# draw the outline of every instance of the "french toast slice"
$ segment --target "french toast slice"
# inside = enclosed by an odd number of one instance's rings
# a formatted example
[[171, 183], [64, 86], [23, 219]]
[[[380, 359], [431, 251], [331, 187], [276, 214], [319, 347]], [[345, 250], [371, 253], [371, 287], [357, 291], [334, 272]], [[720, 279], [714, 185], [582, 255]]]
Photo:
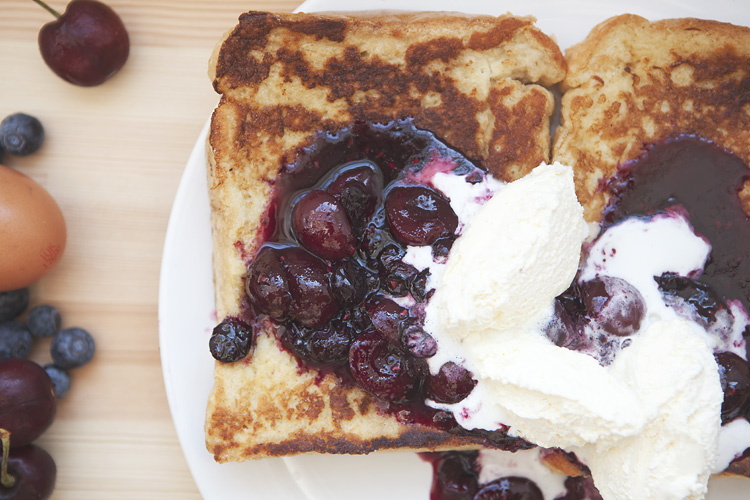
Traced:
[[[359, 123], [382, 124], [409, 118], [416, 127], [430, 132], [500, 179], [514, 180], [550, 158], [550, 122], [555, 100], [547, 88], [563, 79], [567, 65], [557, 44], [533, 25], [533, 19], [508, 15], [496, 17], [441, 13], [276, 14], [249, 11], [219, 45], [211, 59], [209, 75], [221, 100], [213, 115], [208, 142], [208, 169], [214, 250], [213, 256], [217, 318], [241, 316], [246, 312], [244, 281], [248, 266], [273, 224], [272, 201], [277, 176], [320, 132], [335, 133]], [[232, 363], [216, 363], [205, 426], [207, 448], [218, 463], [309, 452], [361, 454], [381, 449], [437, 450], [471, 447], [487, 443], [481, 436], [450, 433], [383, 412], [379, 400], [330, 373], [305, 368], [279, 343], [269, 320], [256, 332], [254, 349], [245, 359]]]
[[[561, 123], [553, 139], [553, 160], [571, 165], [575, 170], [577, 194], [589, 222], [600, 222], [610, 196], [606, 184], [622, 166], [643, 156], [652, 145], [685, 136], [694, 136], [710, 141], [740, 158], [746, 165], [750, 165], [750, 28], [713, 21], [688, 18], [664, 20], [653, 22], [635, 15], [621, 15], [607, 20], [596, 26], [585, 40], [567, 50], [568, 72], [561, 85], [562, 95]], [[724, 473], [750, 477], [750, 449], [743, 456], [733, 461]], [[739, 195], [746, 214], [750, 213], [747, 179]]]

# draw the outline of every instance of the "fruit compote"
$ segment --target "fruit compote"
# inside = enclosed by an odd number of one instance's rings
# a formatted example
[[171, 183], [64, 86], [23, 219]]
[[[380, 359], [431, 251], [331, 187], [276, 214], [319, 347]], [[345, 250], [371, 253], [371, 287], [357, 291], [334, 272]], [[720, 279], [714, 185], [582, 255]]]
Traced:
[[[459, 428], [450, 414], [424, 405], [425, 398], [446, 401], [461, 401], [475, 386], [470, 373], [459, 365], [447, 364], [432, 376], [425, 360], [436, 353], [437, 343], [424, 328], [424, 306], [431, 296], [429, 270], [419, 271], [403, 259], [409, 248], [424, 248], [436, 259], [444, 259], [463, 226], [449, 198], [432, 183], [436, 175], [449, 175], [489, 199], [493, 190], [480, 188], [491, 176], [428, 132], [416, 129], [408, 119], [384, 124], [359, 123], [335, 133], [321, 133], [279, 172], [262, 230], [263, 244], [249, 262], [245, 283], [249, 305], [243, 318], [227, 318], [215, 332], [213, 345], [232, 346], [214, 349], [227, 355], [224, 361], [236, 360], [227, 353], [246, 352], [239, 321], [251, 326], [264, 317], [272, 318], [280, 345], [295, 355], [302, 367], [335, 373], [343, 384], [355, 384], [381, 401], [380, 407], [403, 422], [423, 424], [458, 433], [473, 432]], [[475, 431], [475, 435], [494, 446], [513, 450], [532, 446], [501, 431]]]

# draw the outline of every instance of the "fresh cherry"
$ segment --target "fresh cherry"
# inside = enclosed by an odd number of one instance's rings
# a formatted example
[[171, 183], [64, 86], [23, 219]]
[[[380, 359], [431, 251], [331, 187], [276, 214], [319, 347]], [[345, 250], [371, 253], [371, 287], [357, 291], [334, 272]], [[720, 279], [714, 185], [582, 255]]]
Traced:
[[[34, 445], [28, 445], [8, 451], [8, 447], [4, 444], [3, 449], [2, 470], [0, 476], [0, 500], [44, 500], [49, 498], [54, 490], [56, 479], [56, 464], [50, 455], [41, 447]], [[1, 437], [4, 431], [0, 431]]]
[[292, 213], [292, 223], [297, 236], [304, 247], [319, 257], [328, 260], [337, 260], [351, 256], [355, 250], [355, 237], [346, 212], [333, 195], [321, 190], [312, 190], [303, 196], [296, 204]]
[[639, 291], [625, 280], [616, 277], [602, 276], [580, 284], [580, 290], [583, 303], [590, 317], [596, 321], [604, 330], [611, 334], [619, 336], [630, 336], [638, 330], [645, 312], [645, 302]]
[[0, 428], [7, 430], [11, 433], [11, 444], [14, 448], [23, 446], [30, 443], [44, 432], [53, 422], [56, 412], [56, 400], [52, 382], [46, 371], [39, 365], [30, 360], [22, 359], [9, 359], [0, 361]]
[[430, 399], [441, 403], [454, 404], [464, 399], [470, 394], [477, 382], [469, 371], [454, 362], [447, 362], [441, 366], [437, 374], [430, 376], [427, 382], [427, 394]]
[[510, 476], [497, 479], [483, 486], [474, 497], [474, 500], [544, 500], [544, 496], [538, 486], [532, 481], [526, 478]]
[[377, 206], [382, 188], [382, 181], [378, 175], [379, 170], [373, 163], [365, 161], [357, 163], [346, 168], [338, 175], [325, 190], [333, 195], [343, 207], [353, 227], [358, 234], [363, 229], [367, 220], [372, 217]]
[[458, 224], [458, 219], [449, 202], [441, 193], [430, 188], [422, 186], [404, 186], [393, 188], [387, 195], [385, 206], [388, 224], [393, 235], [396, 239], [405, 244], [418, 246], [431, 245], [440, 238], [448, 237], [454, 234]]
[[57, 19], [43, 26], [39, 33], [38, 40], [41, 54], [45, 62], [58, 76], [71, 83], [82, 86], [94, 86], [103, 83], [123, 67], [129, 55], [129, 37], [121, 19], [109, 6], [95, 0], [71, 0], [64, 13], [60, 14], [40, 0], [34, 0], [54, 15]]
[[384, 401], [398, 403], [406, 402], [413, 398], [418, 379], [406, 353], [395, 347], [374, 330], [369, 330], [359, 335], [352, 344], [349, 353], [349, 367], [352, 375], [361, 388]]
[[289, 291], [291, 299], [288, 312], [290, 317], [303, 326], [310, 328], [320, 327], [338, 312], [339, 306], [330, 289], [328, 271], [326, 265], [319, 259], [307, 251], [299, 247], [288, 247], [280, 250], [280, 260], [286, 270]]
[[739, 356], [731, 352], [722, 352], [715, 355], [716, 360], [718, 365], [721, 384], [724, 394], [724, 398], [721, 411], [722, 424], [729, 422], [744, 413], [750, 411], [750, 364]]

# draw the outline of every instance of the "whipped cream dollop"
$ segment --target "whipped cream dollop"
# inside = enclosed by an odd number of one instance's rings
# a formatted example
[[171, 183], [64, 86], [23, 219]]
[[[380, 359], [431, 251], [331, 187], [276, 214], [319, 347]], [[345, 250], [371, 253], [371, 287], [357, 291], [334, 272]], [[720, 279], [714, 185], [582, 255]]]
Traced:
[[[594, 481], [605, 500], [700, 499], [706, 494], [708, 478], [717, 459], [723, 395], [710, 336], [698, 326], [671, 313], [667, 307], [651, 306], [654, 300], [663, 305], [661, 297], [646, 297], [646, 322], [608, 366], [602, 366], [593, 356], [554, 345], [542, 332], [552, 315], [555, 297], [568, 288], [577, 271], [586, 229], [582, 210], [575, 197], [572, 171], [568, 166], [543, 164], [524, 178], [504, 186], [467, 221], [445, 264], [431, 266], [431, 285], [437, 289], [426, 309], [425, 328], [438, 340], [438, 353], [428, 361], [434, 374], [445, 361], [456, 361], [471, 371], [479, 383], [468, 397], [455, 405], [432, 405], [452, 412], [460, 426], [491, 430], [508, 425], [509, 433], [544, 447], [557, 447], [574, 452], [591, 469]], [[710, 248], [685, 225], [674, 233], [693, 249], [680, 269], [639, 254], [631, 255], [630, 266], [650, 265], [644, 272], [652, 277], [666, 271], [689, 272], [701, 268]], [[626, 279], [635, 279], [606, 260], [614, 254], [598, 249], [604, 257], [591, 259], [591, 266], [583, 271], [594, 276], [611, 272]], [[618, 263], [628, 253], [616, 238]], [[419, 257], [416, 252], [411, 257], [418, 268]], [[635, 243], [635, 250], [648, 252]]]

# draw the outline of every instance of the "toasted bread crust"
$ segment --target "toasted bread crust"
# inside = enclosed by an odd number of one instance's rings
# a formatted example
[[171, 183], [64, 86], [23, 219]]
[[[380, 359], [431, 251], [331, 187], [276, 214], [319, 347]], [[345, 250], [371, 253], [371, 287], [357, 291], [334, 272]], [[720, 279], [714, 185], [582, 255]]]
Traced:
[[619, 165], [641, 156], [648, 145], [683, 134], [693, 134], [712, 141], [732, 152], [750, 164], [750, 28], [699, 19], [672, 19], [654, 22], [632, 15], [622, 15], [610, 19], [595, 27], [585, 40], [567, 51], [569, 70], [563, 82], [562, 117], [554, 142], [554, 160], [575, 166], [579, 200], [585, 206], [587, 220], [597, 221], [607, 200], [600, 183], [614, 174]]
[[[557, 129], [553, 145], [553, 159], [574, 166], [578, 199], [585, 208], [586, 219], [597, 223], [608, 200], [603, 183], [615, 174], [619, 166], [643, 155], [649, 145], [682, 135], [695, 135], [709, 140], [733, 153], [750, 166], [750, 28], [712, 21], [687, 18], [651, 22], [636, 15], [621, 15], [605, 21], [594, 28], [585, 40], [567, 51], [568, 72], [561, 85], [563, 92], [561, 126]], [[750, 476], [750, 453], [730, 464], [724, 475]], [[750, 196], [747, 181], [744, 190], [739, 194], [750, 214]]]
[[[249, 12], [214, 52], [209, 73], [222, 100], [214, 113], [208, 142], [209, 180], [212, 214], [217, 317], [240, 314], [244, 295], [243, 280], [247, 264], [264, 238], [268, 205], [277, 173], [320, 131], [337, 131], [359, 121], [380, 123], [410, 117], [417, 127], [426, 129], [506, 181], [523, 175], [549, 157], [549, 124], [554, 99], [544, 87], [563, 79], [566, 61], [553, 41], [534, 27], [531, 18], [471, 16], [437, 13], [370, 13], [351, 15], [276, 14]], [[310, 452], [362, 454], [381, 449], [454, 449], [486, 443], [481, 437], [454, 435], [384, 414], [376, 400], [355, 387], [344, 386], [336, 376], [301, 369], [296, 359], [279, 347], [269, 324], [265, 326], [250, 357], [234, 364], [216, 364], [214, 385], [208, 405], [206, 424], [207, 448], [219, 462]]]

